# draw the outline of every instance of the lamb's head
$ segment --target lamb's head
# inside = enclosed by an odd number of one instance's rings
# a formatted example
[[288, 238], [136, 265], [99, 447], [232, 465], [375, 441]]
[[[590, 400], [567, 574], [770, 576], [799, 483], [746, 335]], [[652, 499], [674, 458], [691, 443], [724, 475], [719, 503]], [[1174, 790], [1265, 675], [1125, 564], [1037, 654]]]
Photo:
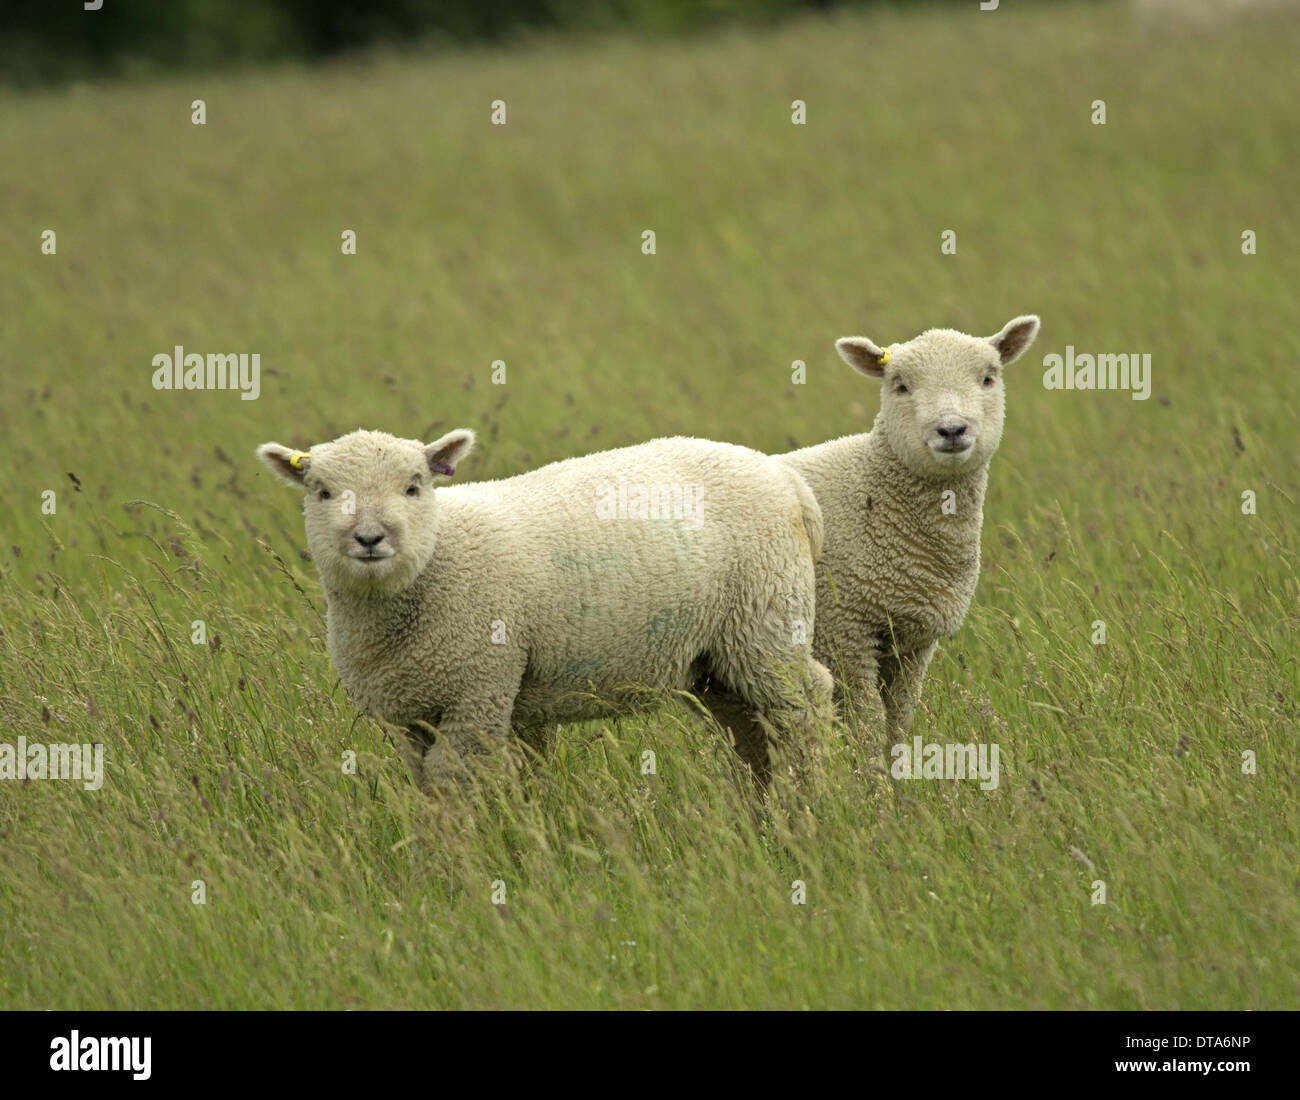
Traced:
[[407, 587], [424, 569], [435, 553], [437, 507], [434, 486], [452, 475], [457, 464], [471, 451], [474, 432], [457, 428], [429, 445], [374, 431], [356, 431], [303, 453], [269, 442], [258, 448], [258, 456], [281, 480], [304, 491], [304, 513], [308, 546], [327, 588], [363, 594], [387, 595]]
[[874, 430], [883, 431], [887, 443], [910, 472], [921, 477], [946, 480], [965, 476], [986, 466], [1000, 443], [1004, 417], [1004, 387], [1001, 369], [1019, 357], [1036, 338], [1040, 322], [1035, 315], [1018, 316], [991, 338], [974, 337], [949, 329], [931, 329], [909, 341], [882, 349], [865, 337], [844, 337], [835, 344], [840, 355], [853, 369], [883, 382], [881, 413]]

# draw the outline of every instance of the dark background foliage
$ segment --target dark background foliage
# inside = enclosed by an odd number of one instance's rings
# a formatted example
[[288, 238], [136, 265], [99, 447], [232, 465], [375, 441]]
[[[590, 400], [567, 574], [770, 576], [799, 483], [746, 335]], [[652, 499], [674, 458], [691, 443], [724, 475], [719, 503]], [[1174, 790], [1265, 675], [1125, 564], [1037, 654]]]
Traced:
[[771, 21], [802, 11], [887, 3], [904, 7], [937, 0], [489, 0], [104, 0], [100, 10], [84, 11], [82, 0], [15, 0], [0, 7], [0, 78], [11, 84], [46, 83], [97, 75], [145, 75], [155, 72], [294, 58], [324, 57], [367, 46], [442, 42], [450, 45], [504, 40], [533, 32], [625, 28], [642, 33], [673, 34], [733, 22]]

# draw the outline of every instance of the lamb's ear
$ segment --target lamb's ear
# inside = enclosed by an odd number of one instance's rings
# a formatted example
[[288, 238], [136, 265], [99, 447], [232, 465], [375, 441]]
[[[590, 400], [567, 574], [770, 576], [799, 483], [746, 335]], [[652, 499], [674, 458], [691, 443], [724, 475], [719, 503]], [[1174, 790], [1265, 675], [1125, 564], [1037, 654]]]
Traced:
[[305, 474], [310, 464], [310, 454], [296, 451], [274, 442], [269, 442], [260, 446], [256, 452], [258, 456], [282, 482], [293, 487], [302, 488]]
[[475, 440], [474, 431], [467, 429], [454, 429], [436, 441], [426, 445], [424, 451], [430, 470], [436, 475], [453, 476], [456, 467], [472, 450]]
[[883, 368], [890, 355], [888, 351], [880, 348], [866, 337], [853, 336], [840, 338], [836, 342], [836, 349], [843, 360], [854, 369], [863, 374], [878, 379], [883, 377]]
[[998, 351], [1003, 365], [1009, 364], [1019, 357], [1034, 341], [1039, 331], [1040, 319], [1035, 315], [1024, 315], [1016, 318], [1006, 324], [1000, 332], [988, 339]]

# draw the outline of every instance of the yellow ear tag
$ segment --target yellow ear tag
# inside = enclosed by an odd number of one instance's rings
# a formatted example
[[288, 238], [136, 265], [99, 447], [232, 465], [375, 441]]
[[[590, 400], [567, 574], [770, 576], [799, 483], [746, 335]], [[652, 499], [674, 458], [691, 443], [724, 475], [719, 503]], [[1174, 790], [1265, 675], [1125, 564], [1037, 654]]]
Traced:
[[308, 453], [294, 451], [289, 458], [289, 463], [292, 468], [300, 471], [302, 459], [309, 457]]
[[879, 363], [882, 367], [889, 361], [891, 354], [888, 350], [884, 350], [879, 359]]

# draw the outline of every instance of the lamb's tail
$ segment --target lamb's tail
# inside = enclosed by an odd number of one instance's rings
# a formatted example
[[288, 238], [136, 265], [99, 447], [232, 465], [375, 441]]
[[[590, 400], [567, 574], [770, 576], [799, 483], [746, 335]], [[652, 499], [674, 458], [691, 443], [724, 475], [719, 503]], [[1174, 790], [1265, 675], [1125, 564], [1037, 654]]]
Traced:
[[822, 553], [824, 538], [824, 524], [822, 512], [811, 489], [800, 473], [791, 467], [787, 466], [794, 483], [810, 545], [813, 562], [819, 561]]

